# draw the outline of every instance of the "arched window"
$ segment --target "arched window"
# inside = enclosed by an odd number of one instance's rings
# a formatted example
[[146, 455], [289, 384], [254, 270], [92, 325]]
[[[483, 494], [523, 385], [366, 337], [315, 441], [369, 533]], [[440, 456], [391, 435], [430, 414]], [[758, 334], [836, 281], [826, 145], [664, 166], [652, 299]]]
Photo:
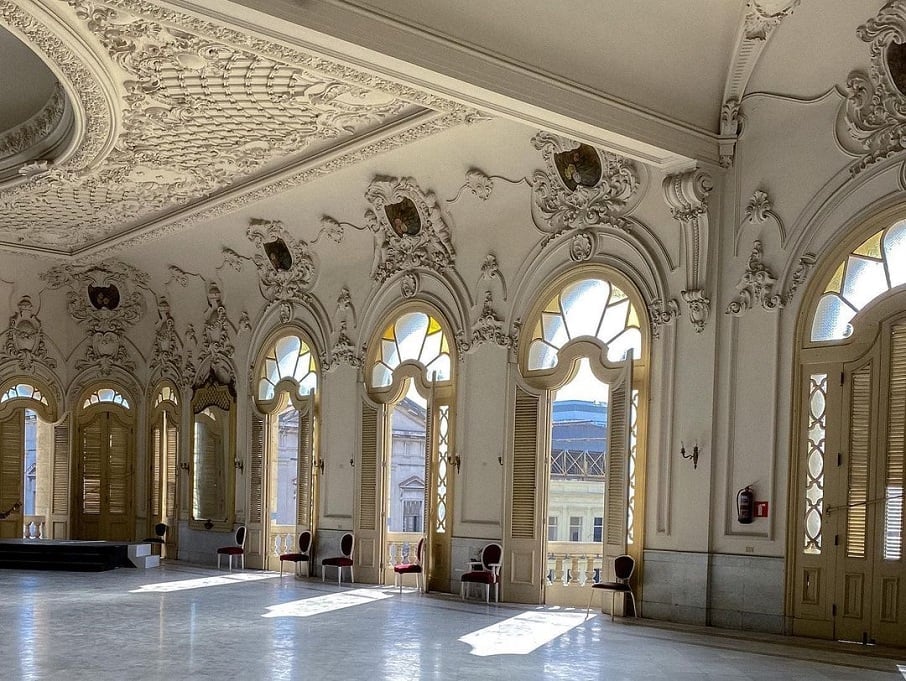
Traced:
[[[592, 583], [606, 579], [605, 570], [612, 556], [628, 552], [641, 556], [636, 494], [641, 433], [639, 413], [646, 387], [647, 321], [643, 318], [641, 300], [629, 282], [615, 273], [588, 269], [556, 281], [527, 317], [527, 328], [532, 330], [519, 349], [520, 377], [515, 386], [513, 440], [510, 476], [512, 486], [506, 543], [514, 561], [520, 555], [547, 556], [531, 580], [508, 585], [513, 600], [567, 605], [580, 604]], [[540, 422], [548, 432], [547, 438], [537, 435]]]
[[131, 409], [128, 399], [116, 390], [112, 388], [98, 388], [89, 394], [85, 399], [83, 403], [83, 409], [87, 409], [91, 406], [106, 403], [119, 405], [127, 410]]
[[181, 421], [179, 392], [174, 385], [166, 382], [159, 386], [154, 395], [152, 408], [150, 414], [151, 475], [149, 487], [149, 522], [146, 536], [155, 536], [155, 526], [163, 522], [167, 527], [165, 539], [166, 545], [161, 554], [169, 558], [177, 558], [177, 522], [178, 516], [180, 427]]
[[394, 314], [371, 343], [365, 371], [368, 391], [362, 402], [361, 464], [359, 472], [359, 514], [357, 519], [358, 547], [371, 546], [373, 554], [362, 562], [385, 566], [383, 575], [375, 571], [367, 577], [384, 583], [393, 579], [393, 566], [413, 557], [417, 541], [424, 534], [431, 557], [421, 562], [432, 567], [425, 578], [429, 588], [448, 592], [452, 571], [451, 561], [455, 446], [454, 441], [455, 367], [449, 326], [437, 310], [418, 302]]
[[20, 383], [12, 386], [0, 396], [0, 404], [1, 404], [13, 399], [30, 399], [35, 400], [48, 407], [48, 402], [39, 389], [32, 385], [27, 383]]
[[315, 529], [317, 500], [317, 425], [316, 414], [318, 379], [318, 363], [310, 342], [297, 329], [285, 329], [266, 344], [258, 362], [255, 384], [255, 400], [260, 414], [253, 412], [252, 423], [253, 444], [250, 464], [251, 507], [249, 511], [250, 530], [261, 528], [262, 544], [262, 567], [279, 570], [279, 554], [298, 550], [296, 544], [299, 531]]
[[[840, 260], [822, 263], [803, 306], [798, 353], [797, 449], [792, 461], [796, 522], [791, 524], [796, 550], [790, 555], [794, 633], [850, 639], [868, 638], [889, 645], [906, 645], [906, 633], [894, 623], [906, 618], [906, 594], [891, 591], [892, 577], [904, 569], [904, 471], [906, 460], [906, 225], [902, 218], [862, 239]], [[847, 603], [841, 617], [833, 617], [833, 603]]]
[[878, 297], [892, 289], [906, 283], [906, 220], [902, 220], [877, 232], [860, 244], [840, 263], [827, 283], [816, 305], [811, 330], [811, 341], [829, 341], [845, 339], [853, 333], [851, 322], [857, 313]]

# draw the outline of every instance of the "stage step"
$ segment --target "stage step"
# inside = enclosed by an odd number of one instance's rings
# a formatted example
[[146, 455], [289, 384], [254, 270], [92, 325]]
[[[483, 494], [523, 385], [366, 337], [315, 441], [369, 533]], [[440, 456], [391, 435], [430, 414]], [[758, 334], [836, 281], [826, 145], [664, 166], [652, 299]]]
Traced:
[[[0, 544], [0, 569], [95, 571], [111, 570], [120, 567], [136, 567], [129, 559], [130, 543], [124, 542], [24, 539], [1, 539]], [[150, 558], [150, 544], [138, 544], [139, 551], [146, 554], [141, 560], [143, 567], [151, 567], [152, 561], [145, 562], [145, 558]]]
[[144, 569], [159, 567], [161, 558], [157, 555], [152, 555], [150, 544], [130, 544], [128, 548], [128, 554], [130, 562], [137, 568]]

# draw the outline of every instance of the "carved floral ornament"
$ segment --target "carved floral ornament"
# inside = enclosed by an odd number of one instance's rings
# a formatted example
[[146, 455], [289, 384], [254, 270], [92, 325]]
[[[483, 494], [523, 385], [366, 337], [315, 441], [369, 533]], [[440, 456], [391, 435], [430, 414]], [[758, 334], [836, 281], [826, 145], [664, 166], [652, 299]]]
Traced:
[[139, 289], [148, 289], [148, 275], [127, 263], [108, 261], [101, 264], [88, 266], [58, 265], [40, 275], [53, 288], [68, 287], [67, 304], [70, 316], [87, 330], [89, 340], [84, 357], [75, 364], [78, 370], [95, 367], [102, 376], [109, 375], [115, 365], [131, 371], [135, 365], [127, 350], [124, 340], [126, 332], [144, 316], [146, 307], [144, 294]]
[[371, 277], [381, 284], [402, 271], [410, 275], [402, 283], [403, 296], [410, 297], [418, 293], [419, 283], [415, 269], [422, 268], [442, 273], [454, 265], [455, 253], [452, 243], [448, 218], [441, 210], [433, 193], [421, 190], [412, 178], [376, 178], [366, 190], [365, 197], [372, 206], [365, 215], [366, 224], [375, 233], [375, 249]]
[[56, 360], [48, 355], [45, 335], [36, 310], [30, 296], [26, 295], [21, 297], [16, 306], [16, 311], [11, 315], [4, 344], [0, 349], [0, 360], [6, 361], [14, 360], [21, 371], [30, 373], [34, 370], [36, 362], [53, 369], [56, 365]]
[[314, 285], [317, 273], [315, 258], [307, 242], [294, 239], [285, 228], [282, 222], [257, 219], [251, 219], [246, 234], [259, 251], [252, 258], [256, 267], [259, 280], [259, 288], [263, 297], [270, 303], [280, 305], [280, 318], [283, 323], [287, 323], [292, 319], [294, 303], [306, 301]]
[[850, 167], [851, 173], [856, 174], [870, 165], [903, 151], [906, 138], [906, 0], [890, 0], [875, 16], [857, 29], [858, 36], [870, 45], [870, 64], [868, 73], [858, 70], [850, 73], [846, 82], [846, 98], [841, 106], [837, 136], [842, 145], [855, 155], [862, 157]]
[[[532, 138], [533, 146], [541, 151], [547, 168], [535, 172], [532, 177], [532, 214], [536, 227], [548, 235], [544, 243], [567, 231], [602, 226], [626, 228], [622, 218], [641, 197], [638, 190], [640, 182], [639, 171], [633, 162], [617, 155], [546, 132], [540, 132]], [[589, 244], [577, 244], [573, 249], [581, 258]]]
[[[93, 36], [94, 46], [111, 73], [122, 73], [119, 135], [104, 157], [104, 139], [93, 143], [90, 168], [71, 160], [59, 167], [29, 169], [30, 181], [0, 194], [0, 239], [69, 252], [97, 243], [160, 217], [160, 213], [196, 208], [200, 197], [233, 189], [266, 171], [298, 165], [317, 148], [360, 140], [346, 155], [357, 159], [378, 150], [365, 151], [369, 134], [396, 125], [401, 135], [379, 148], [401, 144], [466, 120], [473, 112], [455, 104], [329, 60], [144, 0], [68, 0], [58, 3], [61, 14]], [[73, 66], [71, 78], [81, 96], [83, 82], [92, 101], [83, 102], [89, 124], [112, 128], [104, 91], [84, 71]], [[318, 177], [345, 162], [333, 157], [314, 168], [301, 169], [292, 185]], [[62, 52], [62, 42], [24, 27], [28, 42], [43, 41], [45, 51]], [[4, 21], [14, 25], [36, 23], [4, 2], [0, 7]], [[79, 204], [80, 212], [66, 209]]]
[[158, 321], [155, 330], [151, 356], [149, 364], [153, 376], [160, 378], [164, 377], [169, 378], [179, 385], [185, 386], [187, 373], [184, 366], [185, 358], [183, 341], [176, 329], [175, 321], [171, 314], [169, 300], [164, 296], [160, 296], [157, 301]]

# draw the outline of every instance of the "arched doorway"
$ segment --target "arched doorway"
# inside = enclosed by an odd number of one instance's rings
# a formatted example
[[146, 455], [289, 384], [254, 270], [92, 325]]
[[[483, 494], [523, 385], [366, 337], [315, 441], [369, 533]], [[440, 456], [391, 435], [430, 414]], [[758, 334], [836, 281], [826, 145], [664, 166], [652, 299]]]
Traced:
[[74, 497], [73, 538], [97, 540], [133, 540], [135, 535], [134, 490], [134, 417], [131, 401], [115, 387], [106, 385], [89, 389], [82, 400], [78, 421], [76, 461], [74, 473]]
[[793, 627], [796, 634], [906, 646], [906, 564], [903, 557], [903, 492], [906, 455], [906, 219], [886, 225], [856, 245], [826, 259], [815, 279], [800, 319], [797, 373], [799, 389], [795, 442], [790, 550]]
[[47, 537], [53, 498], [53, 422], [56, 418], [56, 404], [48, 398], [48, 391], [25, 379], [15, 379], [0, 390], [0, 512], [9, 514], [0, 521], [0, 538]]
[[165, 556], [171, 559], [177, 558], [178, 537], [177, 532], [178, 527], [179, 473], [178, 469], [180, 438], [180, 400], [179, 393], [175, 385], [169, 382], [162, 382], [154, 393], [150, 414], [150, 443], [149, 500], [148, 509], [149, 525], [146, 536], [154, 536], [154, 526], [159, 523], [165, 523], [167, 527]]
[[[362, 406], [361, 462], [359, 466], [359, 508], [357, 516], [358, 551], [365, 549], [364, 565], [374, 565], [365, 576], [381, 583], [393, 582], [393, 565], [413, 558], [416, 544], [421, 536], [426, 536], [425, 565], [427, 590], [450, 591], [453, 499], [456, 460], [454, 443], [455, 367], [449, 327], [437, 311], [425, 305], [413, 305], [397, 313], [370, 346], [365, 374], [366, 392]], [[384, 565], [383, 572], [375, 568]]]
[[280, 568], [279, 554], [295, 551], [298, 535], [302, 530], [315, 530], [317, 501], [317, 421], [316, 417], [318, 376], [317, 360], [308, 340], [297, 330], [284, 330], [277, 338], [268, 344], [258, 363], [255, 402], [258, 409], [264, 416], [253, 415], [253, 439], [261, 442], [253, 451], [251, 477], [253, 499], [251, 517], [261, 523], [262, 542], [263, 568], [276, 570]]
[[648, 327], [639, 296], [629, 282], [615, 272], [585, 269], [557, 280], [541, 297], [528, 318], [527, 333], [519, 344], [519, 374], [514, 385], [512, 447], [508, 472], [510, 493], [507, 506], [504, 585], [507, 600], [564, 605], [586, 605], [592, 583], [609, 580], [612, 558], [628, 552], [638, 560], [641, 556], [641, 493], [644, 412], [647, 390]]

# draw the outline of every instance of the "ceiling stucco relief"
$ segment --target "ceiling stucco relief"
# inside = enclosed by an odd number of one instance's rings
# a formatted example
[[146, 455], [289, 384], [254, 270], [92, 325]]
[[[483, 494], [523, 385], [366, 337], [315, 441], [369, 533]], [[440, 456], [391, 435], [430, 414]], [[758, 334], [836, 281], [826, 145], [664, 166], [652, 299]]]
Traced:
[[720, 117], [719, 146], [719, 161], [721, 166], [727, 168], [733, 164], [736, 143], [740, 132], [740, 105], [750, 79], [757, 63], [772, 33], [786, 17], [791, 15], [801, 0], [747, 0], [744, 20], [738, 34], [724, 89]]
[[76, 364], [77, 370], [95, 369], [103, 376], [109, 375], [115, 366], [130, 371], [135, 368], [135, 362], [130, 356], [125, 341], [126, 332], [144, 316], [146, 307], [144, 291], [148, 290], [149, 277], [146, 273], [126, 263], [115, 261], [107, 261], [102, 263], [88, 266], [58, 265], [41, 274], [41, 278], [53, 288], [67, 288], [67, 305], [70, 316], [87, 330], [88, 339], [84, 355]]
[[156, 326], [149, 364], [152, 378], [156, 381], [162, 378], [168, 378], [181, 387], [187, 387], [185, 366], [184, 343], [176, 328], [176, 324], [171, 312], [170, 302], [166, 296], [158, 296], [157, 301], [158, 322]]
[[902, 151], [906, 137], [906, 55], [903, 47], [906, 42], [906, 0], [891, 0], [880, 11], [857, 30], [859, 37], [870, 45], [870, 65], [867, 73], [857, 70], [850, 73], [846, 82], [846, 98], [841, 107], [838, 119], [837, 137], [841, 144], [852, 153], [860, 157], [849, 169], [854, 175], [867, 167]]
[[322, 365], [329, 371], [343, 364], [357, 368], [362, 366], [364, 351], [357, 351], [351, 339], [354, 334], [357, 324], [356, 312], [352, 302], [349, 289], [344, 286], [338, 295], [335, 313], [333, 321], [335, 330], [331, 337], [332, 345], [329, 354], [325, 351], [321, 356]]
[[62, 88], [58, 85], [43, 107], [28, 120], [13, 128], [0, 133], [0, 181], [16, 175], [28, 176], [40, 162], [46, 167], [45, 155], [66, 137], [66, 133], [71, 125], [71, 111], [67, 110], [66, 97]]
[[[89, 172], [74, 173], [55, 168], [0, 198], [0, 240], [27, 247], [71, 254], [122, 236], [145, 238], [188, 209], [203, 209], [205, 203], [216, 198], [221, 212], [287, 187], [317, 177], [349, 163], [467, 120], [475, 113], [421, 92], [315, 56], [148, 2], [66, 0], [75, 21], [102, 46], [118, 79], [122, 121], [116, 142], [102, 163]], [[223, 203], [229, 192], [239, 189], [256, 191]], [[252, 186], [275, 181], [274, 189]]]

